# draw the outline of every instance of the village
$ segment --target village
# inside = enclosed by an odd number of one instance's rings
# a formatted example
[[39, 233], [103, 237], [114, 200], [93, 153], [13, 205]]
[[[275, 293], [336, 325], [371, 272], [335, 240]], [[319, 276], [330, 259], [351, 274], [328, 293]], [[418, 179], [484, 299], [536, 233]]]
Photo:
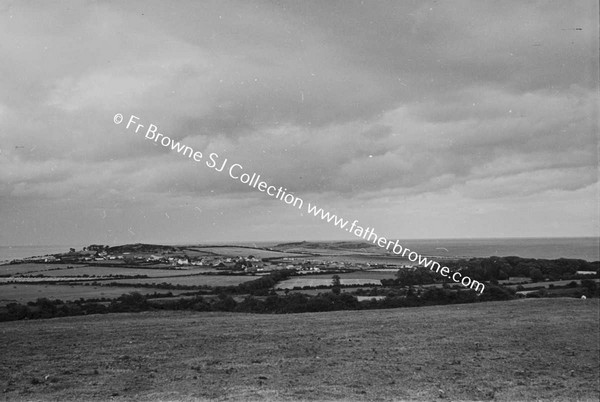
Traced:
[[173, 247], [157, 246], [153, 248], [146, 245], [139, 245], [146, 247], [113, 248], [97, 245], [91, 245], [78, 251], [72, 248], [66, 253], [25, 258], [10, 261], [10, 264], [36, 263], [53, 264], [81, 264], [89, 266], [110, 267], [134, 267], [150, 269], [162, 269], [185, 270], [202, 268], [223, 273], [231, 272], [238, 275], [242, 273], [259, 275], [281, 270], [293, 270], [299, 275], [367, 270], [385, 272], [395, 272], [401, 268], [414, 268], [409, 264], [386, 264], [355, 261], [351, 262], [339, 260], [328, 261], [316, 255], [305, 255], [269, 257], [260, 256], [261, 249], [249, 249], [247, 255], [233, 256], [224, 251], [222, 255], [214, 253], [200, 253], [196, 248]]

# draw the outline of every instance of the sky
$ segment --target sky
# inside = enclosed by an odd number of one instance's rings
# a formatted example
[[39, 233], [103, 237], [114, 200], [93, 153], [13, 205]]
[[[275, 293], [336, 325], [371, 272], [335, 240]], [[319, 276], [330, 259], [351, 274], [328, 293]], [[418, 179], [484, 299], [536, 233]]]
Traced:
[[[211, 152], [274, 186], [282, 187], [303, 200], [391, 238], [562, 237], [599, 235], [598, 134], [598, 5], [596, 1], [265, 1], [0, 1], [0, 245], [37, 245], [230, 242], [357, 239], [349, 233], [253, 188], [205, 165]], [[125, 128], [132, 114], [144, 125], [155, 124], [163, 134], [204, 154], [199, 163]], [[122, 113], [126, 121], [115, 125], [115, 114]]]

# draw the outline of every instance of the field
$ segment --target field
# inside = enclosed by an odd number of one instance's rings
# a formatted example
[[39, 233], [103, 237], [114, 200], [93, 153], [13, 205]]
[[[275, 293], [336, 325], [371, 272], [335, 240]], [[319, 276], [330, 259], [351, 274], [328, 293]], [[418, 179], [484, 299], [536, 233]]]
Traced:
[[335, 256], [370, 255], [380, 255], [385, 254], [385, 250], [369, 242], [335, 242], [307, 242], [280, 244], [273, 247], [273, 248], [287, 252], [314, 253], [321, 255], [330, 256], [337, 255]]
[[[378, 280], [385, 279], [394, 279], [396, 271], [390, 272], [368, 271], [355, 271], [353, 272], [342, 273], [336, 274], [342, 279], [374, 279]], [[326, 278], [330, 279], [334, 274], [318, 275], [314, 275], [303, 275], [302, 278], [309, 278], [322, 279]]]
[[205, 247], [199, 246], [194, 247], [190, 247], [191, 250], [199, 251], [225, 257], [247, 257], [251, 255], [257, 258], [273, 258], [296, 257], [307, 257], [301, 254], [267, 250], [243, 247], [221, 246], [209, 246]]
[[377, 300], [381, 300], [385, 299], [386, 296], [356, 296], [356, 297], [358, 301], [362, 301], [373, 300], [373, 299]]
[[[313, 289], [291, 290], [287, 290], [287, 293], [285, 290], [279, 289], [276, 292], [277, 294], [282, 295], [295, 293], [299, 293], [307, 295], [315, 296], [319, 294], [330, 293], [332, 289]], [[355, 291], [365, 287], [359, 286], [357, 287], [345, 287], [341, 288], [341, 293], [351, 293]]]
[[[336, 274], [340, 277], [340, 285], [356, 285], [360, 286], [365, 285], [372, 285], [381, 286], [381, 279], [391, 279], [395, 277], [395, 272], [358, 271], [353, 272]], [[332, 286], [332, 275], [328, 274], [323, 275], [304, 275], [300, 277], [296, 277], [283, 281], [276, 285], [275, 289], [293, 289], [295, 286], [301, 288], [305, 286], [315, 287], [318, 286]]]
[[44, 276], [66, 276], [70, 277], [87, 275], [92, 276], [124, 275], [128, 276], [143, 275], [150, 277], [156, 277], [179, 276], [207, 272], [213, 272], [216, 270], [209, 268], [172, 269], [153, 269], [118, 267], [84, 266], [83, 267], [59, 269], [58, 270], [30, 271], [29, 270], [28, 275], [34, 275], [41, 274]]
[[33, 272], [38, 273], [44, 272], [49, 270], [53, 270], [58, 268], [79, 267], [84, 265], [72, 264], [50, 264], [28, 263], [23, 264], [5, 265], [0, 266], [0, 275], [29, 274]]
[[[311, 278], [299, 277], [288, 279], [279, 283], [275, 287], [275, 289], [292, 289], [295, 287], [301, 288], [307, 286], [311, 287], [322, 286], [332, 286], [332, 278], [322, 275]], [[340, 285], [381, 285], [381, 281], [378, 279], [370, 279], [365, 278], [361, 279], [340, 279]]]
[[39, 277], [18, 277], [0, 278], [0, 284], [13, 283], [54, 283], [77, 282], [91, 282], [95, 279], [91, 278], [73, 277], [54, 277], [50, 276], [46, 277]]
[[[171, 290], [152, 289], [148, 288], [120, 287], [86, 286], [80, 285], [53, 285], [31, 284], [9, 284], [0, 286], [0, 306], [3, 306], [10, 302], [26, 303], [30, 301], [34, 301], [38, 298], [59, 299], [65, 301], [77, 300], [81, 298], [116, 298], [124, 294], [132, 292], [138, 292], [142, 294], [147, 294], [156, 292], [161, 293], [166, 293]], [[175, 295], [178, 291], [172, 291]]]
[[569, 299], [524, 299], [514, 301], [385, 310], [281, 315], [250, 315], [226, 313], [156, 312], [89, 316], [1, 323], [0, 353], [4, 362], [0, 367], [0, 387], [6, 400], [188, 400], [207, 399], [230, 400], [412, 400], [599, 400], [598, 300]]
[[[539, 282], [522, 284], [521, 286], [526, 289], [529, 288], [543, 287], [547, 288], [551, 285], [556, 286], [565, 286], [571, 282], [575, 282], [579, 284], [581, 283], [581, 280], [560, 280], [562, 281], [557, 281]], [[515, 289], [520, 285], [509, 285], [511, 286], [507, 286], [507, 287]], [[600, 279], [591, 279], [597, 282], [600, 282]]]
[[394, 256], [387, 257], [380, 255], [375, 255], [337, 254], [331, 255], [322, 255], [308, 258], [313, 261], [319, 261], [327, 263], [344, 262], [354, 264], [368, 264], [399, 265], [397, 266], [407, 265], [411, 266], [415, 264], [405, 258]]
[[[46, 284], [29, 284], [36, 281], [54, 279], [58, 280], [70, 278], [51, 277], [47, 278], [16, 278], [28, 283], [10, 283], [0, 285], [0, 306], [13, 302], [25, 303], [43, 297], [51, 299], [60, 299], [64, 301], [91, 298], [115, 298], [125, 293], [136, 292], [144, 294], [157, 292], [164, 293], [172, 290], [138, 287], [134, 285], [139, 284], [166, 283], [174, 285], [200, 286], [204, 285], [213, 286], [234, 286], [244, 282], [255, 280], [258, 276], [218, 275], [202, 275], [182, 276], [190, 273], [190, 271], [174, 271], [163, 271], [163, 273], [176, 273], [180, 276], [121, 279], [104, 279], [96, 278], [87, 280], [86, 282], [110, 283], [114, 282], [124, 284], [130, 284], [132, 287], [123, 287]], [[123, 268], [112, 268], [121, 274], [125, 274]], [[147, 271], [151, 274], [159, 270], [137, 270], [132, 271]], [[75, 270], [86, 270], [93, 268], [88, 267]], [[0, 278], [1, 283], [6, 278]], [[172, 293], [178, 294], [177, 290]], [[111, 268], [100, 268], [104, 270]], [[50, 271], [55, 273], [60, 271]]]
[[215, 286], [234, 286], [244, 282], [255, 280], [259, 278], [258, 276], [217, 275], [196, 275], [194, 276], [159, 278], [131, 279], [108, 280], [104, 282], [113, 282], [129, 284], [138, 284], [167, 283], [173, 285], [202, 286], [202, 285]]

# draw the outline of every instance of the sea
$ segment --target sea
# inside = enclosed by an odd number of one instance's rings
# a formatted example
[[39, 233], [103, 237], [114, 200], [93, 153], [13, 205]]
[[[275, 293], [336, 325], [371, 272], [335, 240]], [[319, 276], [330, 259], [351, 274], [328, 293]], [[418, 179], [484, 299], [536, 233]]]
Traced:
[[[527, 258], [550, 259], [566, 258], [581, 259], [589, 261], [600, 261], [600, 237], [578, 237], [576, 238], [523, 238], [447, 239], [415, 240], [407, 239], [398, 241], [401, 245], [426, 256], [453, 257], [465, 257], [516, 256]], [[70, 247], [81, 250], [83, 246], [77, 245], [73, 246], [0, 246], [0, 262], [22, 258], [68, 252]], [[228, 244], [251, 245], [259, 247], [272, 246], [277, 243], [271, 242], [237, 242]]]
[[416, 251], [422, 255], [450, 257], [478, 257], [501, 256], [516, 256], [525, 258], [548, 259], [557, 259], [561, 258], [580, 259], [590, 261], [600, 261], [600, 237], [578, 237], [576, 238], [518, 238], [454, 239], [414, 240], [404, 240], [399, 242], [404, 246]]
[[74, 248], [77, 250], [81, 250], [83, 246], [4, 246], [0, 246], [0, 262], [30, 257], [44, 256], [46, 255], [69, 252], [70, 247]]

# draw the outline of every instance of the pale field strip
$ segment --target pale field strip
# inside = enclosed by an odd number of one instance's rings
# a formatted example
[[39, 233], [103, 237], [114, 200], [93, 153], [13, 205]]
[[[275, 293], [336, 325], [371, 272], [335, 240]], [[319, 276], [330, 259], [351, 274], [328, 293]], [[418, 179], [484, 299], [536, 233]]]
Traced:
[[176, 285], [200, 286], [204, 285], [213, 286], [224, 286], [235, 285], [257, 279], [256, 276], [211, 275], [196, 274], [194, 275], [186, 275], [140, 278], [125, 278], [103, 277], [14, 277], [0, 278], [0, 284], [21, 283], [48, 283], [73, 282], [101, 282], [104, 284], [110, 283], [141, 284], [153, 284], [151, 283], [162, 284], [164, 283]]
[[215, 269], [211, 268], [170, 269], [135, 268], [119, 267], [87, 266], [69, 269], [35, 271], [27, 272], [26, 275], [34, 275], [41, 274], [47, 277], [73, 277], [86, 275], [100, 277], [106, 277], [112, 275], [121, 275], [128, 276], [145, 275], [149, 277], [187, 276], [191, 275], [214, 272], [219, 272]]
[[[335, 274], [342, 279], [370, 279], [374, 280], [387, 279], [391, 279], [395, 278], [396, 269], [392, 272], [382, 272], [360, 271], [347, 272], [343, 273]], [[323, 274], [319, 275], [315, 274], [307, 274], [301, 278], [310, 279], [322, 279], [326, 278], [331, 279], [332, 275], [330, 274]]]
[[[295, 287], [301, 288], [307, 286], [311, 287], [322, 286], [334, 286], [331, 278], [326, 279], [306, 278], [292, 278], [278, 283], [275, 287], [276, 290], [292, 289]], [[364, 285], [368, 285], [381, 286], [381, 280], [375, 279], [340, 279], [340, 283], [342, 286], [351, 285], [359, 286]]]
[[80, 282], [91, 281], [99, 279], [99, 278], [68, 277], [8, 277], [6, 278], [0, 278], [0, 284], [21, 283], [46, 283], [69, 282], [77, 281]]
[[368, 272], [377, 272], [392, 273], [396, 273], [399, 269], [403, 269], [401, 268], [378, 268], [376, 269], [369, 269]]
[[82, 299], [93, 299], [102, 298], [113, 299], [125, 294], [136, 292], [142, 294], [165, 293], [170, 292], [177, 296], [180, 293], [176, 291], [153, 288], [119, 287], [91, 286], [75, 285], [51, 285], [29, 284], [0, 285], [0, 306], [11, 302], [24, 303], [37, 300], [38, 298], [57, 299], [64, 301], [72, 301]]
[[[515, 289], [519, 286], [522, 286], [524, 288], [543, 287], [547, 288], [551, 285], [556, 286], [564, 286], [572, 282], [579, 284], [581, 284], [581, 280], [562, 280], [558, 281], [539, 282], [531, 283], [527, 283], [519, 285], [507, 285], [506, 287]], [[598, 283], [600, 279], [595, 279], [589, 278]]]
[[35, 273], [39, 273], [57, 269], [58, 268], [66, 269], [69, 267], [79, 268], [80, 267], [84, 267], [87, 265], [75, 264], [56, 264], [34, 263], [26, 263], [22, 264], [14, 264], [4, 265], [0, 266], [0, 275], [28, 274], [35, 272]]
[[245, 276], [223, 275], [195, 275], [185, 277], [175, 276], [160, 278], [144, 278], [116, 279], [112, 280], [110, 279], [102, 281], [106, 284], [114, 283], [135, 285], [136, 284], [141, 284], [148, 285], [155, 284], [159, 285], [165, 283], [171, 285], [200, 286], [235, 286], [242, 283], [258, 279], [261, 276]]
[[386, 296], [355, 296], [359, 302], [373, 300], [382, 300], [386, 298]]

